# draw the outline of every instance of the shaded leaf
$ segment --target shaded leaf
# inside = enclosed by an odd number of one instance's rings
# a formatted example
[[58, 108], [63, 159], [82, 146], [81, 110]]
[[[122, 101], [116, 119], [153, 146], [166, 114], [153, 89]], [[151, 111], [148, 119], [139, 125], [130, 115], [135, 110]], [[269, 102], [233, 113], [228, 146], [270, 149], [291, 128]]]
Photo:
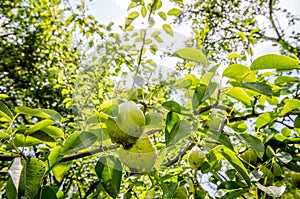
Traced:
[[49, 186], [43, 186], [41, 190], [41, 197], [38, 199], [57, 199], [56, 193], [53, 188], [52, 188]]
[[233, 146], [231, 142], [228, 137], [227, 137], [221, 133], [219, 131], [210, 129], [207, 133], [207, 135], [208, 137], [213, 139], [219, 142], [226, 147], [231, 150], [234, 150]]
[[111, 197], [116, 198], [120, 190], [121, 181], [122, 179], [122, 166], [120, 160], [116, 157], [111, 155], [109, 156], [104, 156], [100, 157], [96, 165], [95, 170], [100, 182], [106, 191]]
[[247, 170], [237, 156], [236, 153], [229, 149], [224, 146], [220, 146], [216, 148], [219, 153], [226, 159], [230, 162], [230, 163], [238, 172], [241, 175], [248, 185], [250, 185], [250, 178]]
[[258, 156], [258, 157], [262, 158], [264, 154], [265, 148], [263, 143], [256, 137], [248, 133], [242, 133], [240, 134], [236, 134], [239, 138], [243, 140], [247, 145], [255, 151]]
[[256, 83], [248, 82], [244, 83], [234, 82], [229, 82], [235, 87], [241, 87], [247, 89], [252, 90], [261, 94], [268, 96], [272, 96], [272, 90], [270, 86], [262, 83]]
[[[34, 198], [37, 194], [41, 185], [43, 176], [44, 176], [45, 170], [45, 164], [40, 160], [36, 158], [30, 158], [26, 160], [22, 159], [21, 160], [22, 169], [21, 176], [17, 179], [19, 183], [18, 190], [18, 197], [23, 198], [21, 197], [30, 198]], [[18, 169], [21, 168], [20, 166]]]
[[97, 136], [90, 132], [83, 132], [81, 133], [74, 133], [70, 136], [68, 138], [64, 144], [62, 150], [63, 153], [68, 154], [84, 149], [90, 146], [97, 140]]
[[246, 189], [241, 189], [232, 191], [227, 193], [223, 196], [218, 199], [235, 199], [247, 192], [249, 191], [249, 188], [244, 188]]
[[161, 105], [171, 111], [173, 111], [177, 113], [182, 113], [184, 111], [188, 111], [188, 109], [187, 109], [176, 102], [174, 101], [169, 101], [165, 102]]

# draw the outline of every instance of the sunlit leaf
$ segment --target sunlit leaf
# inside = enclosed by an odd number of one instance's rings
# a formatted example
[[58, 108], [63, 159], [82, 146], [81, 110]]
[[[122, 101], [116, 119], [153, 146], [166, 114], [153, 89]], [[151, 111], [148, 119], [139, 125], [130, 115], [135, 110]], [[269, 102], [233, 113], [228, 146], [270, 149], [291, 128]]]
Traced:
[[25, 131], [24, 135], [30, 135], [30, 134], [35, 132], [39, 130], [52, 125], [56, 123], [52, 120], [46, 119], [44, 120], [43, 120], [30, 127], [27, 131]]
[[163, 24], [162, 27], [165, 32], [170, 35], [173, 36], [173, 31], [170, 25], [166, 24]]
[[252, 70], [270, 69], [274, 69], [287, 70], [296, 69], [300, 68], [299, 62], [296, 59], [286, 56], [274, 54], [269, 54], [260, 57], [254, 60], [250, 68]]
[[283, 115], [284, 115], [290, 112], [291, 111], [296, 109], [300, 109], [300, 100], [298, 99], [292, 99], [288, 101], [284, 106], [280, 114]]
[[13, 114], [12, 113], [9, 109], [4, 103], [0, 102], [0, 116], [2, 116], [6, 118], [9, 122], [12, 122], [13, 118]]
[[207, 66], [207, 59], [205, 55], [203, 54], [201, 50], [193, 48], [185, 48], [178, 50], [171, 56], [177, 57], [188, 60], [197, 62], [203, 64], [205, 66]]
[[173, 8], [166, 13], [169, 15], [173, 15], [177, 17], [181, 15], [182, 12], [183, 11], [176, 8]]

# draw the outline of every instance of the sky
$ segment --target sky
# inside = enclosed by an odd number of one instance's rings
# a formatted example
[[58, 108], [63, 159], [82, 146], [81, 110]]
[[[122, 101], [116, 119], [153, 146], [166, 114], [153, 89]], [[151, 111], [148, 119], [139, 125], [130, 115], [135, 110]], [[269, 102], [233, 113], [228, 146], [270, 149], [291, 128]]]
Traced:
[[[93, 0], [88, 6], [89, 12], [93, 15], [98, 19], [100, 23], [107, 24], [112, 21], [117, 25], [113, 27], [117, 28], [119, 24], [120, 25], [124, 24], [126, 17], [128, 13], [127, 8], [131, 1], [132, 0]], [[259, 43], [256, 47], [254, 51], [255, 53], [255, 57], [268, 53], [278, 53], [278, 49], [272, 46], [270, 42], [265, 42], [263, 43]], [[300, 0], [281, 0], [280, 3], [282, 8], [286, 8], [295, 14], [298, 14], [300, 9]], [[190, 33], [190, 29], [187, 27], [173, 27], [174, 32], [177, 32], [184, 35], [188, 36]], [[140, 16], [135, 23], [135, 27], [144, 28], [146, 23], [142, 24], [142, 20]], [[163, 9], [169, 10], [173, 4], [169, 1], [163, 1]], [[163, 21], [156, 20], [156, 24], [155, 24], [154, 28], [160, 28], [163, 23]], [[284, 24], [284, 17], [279, 16], [279, 20]], [[288, 29], [288, 26], [283, 26], [283, 29]], [[184, 3], [191, 1], [192, 0], [184, 0]], [[274, 34], [271, 31], [270, 35]], [[300, 26], [298, 30], [300, 32]]]

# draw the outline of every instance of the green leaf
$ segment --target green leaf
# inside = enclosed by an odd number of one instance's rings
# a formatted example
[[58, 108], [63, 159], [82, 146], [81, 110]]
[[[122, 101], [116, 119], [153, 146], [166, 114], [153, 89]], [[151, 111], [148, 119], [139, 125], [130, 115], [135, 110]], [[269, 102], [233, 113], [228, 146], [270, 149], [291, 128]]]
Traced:
[[170, 25], [166, 24], [163, 24], [162, 27], [166, 33], [172, 36], [173, 36], [173, 31]]
[[249, 175], [247, 170], [237, 156], [236, 153], [224, 146], [220, 146], [215, 149], [222, 155], [222, 156], [230, 162], [230, 163], [237, 171], [243, 178], [249, 186], [251, 184], [250, 181]]
[[205, 55], [203, 54], [201, 50], [193, 48], [185, 48], [178, 50], [174, 53], [173, 52], [172, 56], [177, 57], [188, 60], [197, 62], [203, 64], [205, 66], [207, 66], [207, 59]]
[[136, 11], [132, 12], [128, 15], [128, 16], [125, 22], [125, 28], [126, 28], [131, 25], [131, 24], [139, 15], [140, 14]]
[[0, 102], [0, 116], [2, 116], [8, 120], [8, 122], [12, 122], [13, 118], [14, 117], [12, 113], [9, 109], [4, 103]]
[[18, 114], [25, 114], [38, 117], [50, 119], [52, 117], [42, 111], [38, 110], [39, 109], [34, 109], [27, 107], [16, 107], [15, 110]]
[[227, 92], [227, 95], [239, 101], [248, 106], [251, 106], [251, 100], [247, 93], [241, 88], [237, 87], [235, 87], [231, 89], [229, 90], [231, 91]]
[[265, 148], [263, 143], [256, 137], [248, 133], [242, 133], [240, 134], [236, 134], [239, 138], [245, 142], [249, 147], [255, 151], [259, 158], [260, 156], [261, 160], [264, 154]]
[[250, 72], [249, 68], [246, 67], [246, 66], [239, 64], [233, 64], [231, 65], [224, 70], [223, 75], [223, 76], [238, 80], [244, 80], [245, 78]]
[[219, 142], [226, 147], [232, 150], [234, 150], [233, 146], [231, 142], [228, 137], [227, 137], [221, 133], [219, 131], [210, 129], [207, 133], [208, 138], [211, 138]]
[[120, 161], [117, 157], [110, 155], [108, 156], [102, 156], [98, 161], [95, 168], [96, 173], [100, 181], [100, 182], [106, 191], [111, 197], [116, 198], [120, 190], [121, 183], [122, 177], [122, 166]]
[[283, 116], [291, 111], [296, 109], [300, 109], [300, 100], [296, 99], [292, 99], [288, 101], [284, 106], [280, 114], [281, 115]]
[[141, 10], [141, 14], [144, 19], [146, 15], [147, 13], [147, 11], [144, 5], [143, 7], [142, 5]]
[[274, 82], [277, 86], [278, 85], [288, 83], [292, 83], [299, 82], [299, 81], [298, 79], [294, 77], [284, 76], [279, 76], [279, 78], [278, 76]]
[[285, 184], [279, 187], [275, 186], [265, 186], [261, 185], [258, 181], [255, 185], [261, 190], [268, 194], [269, 195], [275, 198], [279, 198], [285, 191], [286, 190], [286, 186]]
[[272, 69], [288, 70], [295, 69], [299, 69], [300, 67], [298, 60], [290, 57], [281, 55], [273, 54], [269, 54], [260, 57], [254, 60], [250, 68], [252, 70]]
[[262, 83], [245, 82], [245, 83], [234, 82], [230, 82], [232, 86], [236, 87], [240, 87], [254, 91], [267, 96], [272, 96], [272, 90], [270, 86]]
[[180, 120], [178, 114], [172, 111], [170, 111], [167, 115], [166, 121], [165, 136], [166, 142], [167, 144], [171, 142], [175, 136], [179, 128], [180, 124]]
[[68, 174], [69, 171], [71, 167], [73, 162], [71, 161], [67, 161], [69, 162], [64, 162], [56, 164], [52, 169], [52, 172], [56, 180], [61, 183], [63, 179], [63, 177], [67, 174]]
[[52, 147], [55, 147], [55, 139], [42, 131], [37, 131], [35, 132], [31, 134], [30, 133], [30, 137], [36, 138], [44, 142], [48, 145]]
[[46, 119], [44, 120], [43, 120], [30, 127], [28, 130], [26, 130], [24, 134], [25, 136], [30, 135], [30, 134], [35, 132], [48, 126], [50, 126], [56, 123], [52, 120]]
[[40, 188], [46, 169], [45, 170], [46, 167], [44, 163], [40, 160], [36, 158], [30, 158], [26, 160], [25, 159], [17, 158], [19, 159], [18, 168], [22, 170], [21, 175], [15, 178], [16, 181], [18, 181], [18, 185], [13, 181], [16, 187], [18, 187], [18, 197], [33, 198], [36, 196]]
[[171, 101], [164, 102], [162, 105], [162, 106], [171, 111], [173, 111], [180, 114], [181, 113], [185, 111], [188, 111], [188, 109], [187, 109], [176, 102], [171, 100]]
[[44, 132], [50, 136], [54, 138], [64, 138], [64, 132], [59, 128], [52, 126], [49, 126], [39, 129]]
[[159, 12], [158, 15], [164, 20], [168, 19], [167, 18], [167, 15], [163, 12]]
[[41, 112], [45, 113], [51, 117], [55, 122], [60, 123], [63, 117], [57, 112], [53, 110], [49, 109], [36, 109], [39, 110]]
[[193, 110], [195, 111], [204, 100], [203, 99], [205, 92], [206, 94], [207, 87], [208, 86], [204, 85], [201, 84], [200, 86], [196, 86], [193, 96], [192, 101]]
[[8, 199], [14, 199], [18, 198], [17, 195], [17, 191], [16, 187], [15, 187], [13, 182], [11, 178], [9, 178], [7, 183], [6, 185], [6, 189], [5, 187], [6, 191], [6, 195]]
[[57, 199], [56, 193], [53, 188], [52, 188], [49, 186], [43, 186], [41, 190], [41, 197], [38, 199]]
[[175, 193], [178, 186], [178, 183], [172, 182], [168, 185], [168, 190], [165, 198], [168, 199], [172, 199], [172, 198]]
[[70, 22], [71, 24], [74, 20], [78, 15], [79, 14], [73, 13], [72, 15], [68, 17], [68, 18], [65, 22], [64, 26], [66, 26], [66, 27], [70, 25]]
[[240, 189], [232, 191], [227, 193], [223, 196], [218, 198], [219, 199], [235, 199], [244, 194], [245, 192], [246, 194], [249, 190], [249, 188], [243, 188], [245, 189]]
[[276, 119], [276, 117], [274, 113], [264, 113], [262, 114], [257, 117], [256, 124], [257, 128], [260, 128], [266, 125], [271, 123], [272, 122]]
[[17, 147], [31, 146], [40, 145], [38, 144], [43, 144], [43, 141], [36, 138], [30, 136], [26, 136], [26, 138], [23, 134], [19, 134], [15, 136], [14, 142]]
[[[190, 135], [190, 134], [192, 130], [192, 125], [186, 120], [181, 120], [177, 122], [172, 129], [170, 135], [172, 136], [170, 137], [167, 136], [168, 135], [166, 132], [166, 140], [167, 145], [170, 145], [175, 144], [180, 140]], [[174, 129], [174, 133], [173, 131]]]
[[83, 132], [81, 133], [74, 133], [68, 137], [68, 138], [64, 144], [62, 150], [63, 153], [68, 154], [84, 149], [90, 146], [97, 140], [97, 136], [90, 132]]
[[171, 0], [174, 2], [178, 4], [183, 5], [183, 0]]
[[0, 139], [7, 140], [11, 137], [3, 131], [0, 130]]
[[127, 10], [127, 11], [133, 8], [138, 6], [139, 4], [136, 2], [131, 2], [128, 7]]
[[291, 170], [292, 171], [299, 172], [300, 174], [300, 166], [296, 163], [290, 162], [286, 164], [285, 163], [285, 167]]
[[176, 8], [174, 8], [170, 10], [166, 13], [169, 15], [172, 15], [177, 17], [181, 15], [182, 12], [183, 11]]
[[294, 128], [300, 128], [300, 115], [298, 115], [295, 119], [294, 124]]
[[62, 148], [61, 146], [57, 146], [57, 147], [51, 150], [46, 160], [45, 161], [45, 162], [47, 166], [48, 171], [50, 171], [54, 165], [55, 165], [63, 158], [64, 154], [62, 152]]

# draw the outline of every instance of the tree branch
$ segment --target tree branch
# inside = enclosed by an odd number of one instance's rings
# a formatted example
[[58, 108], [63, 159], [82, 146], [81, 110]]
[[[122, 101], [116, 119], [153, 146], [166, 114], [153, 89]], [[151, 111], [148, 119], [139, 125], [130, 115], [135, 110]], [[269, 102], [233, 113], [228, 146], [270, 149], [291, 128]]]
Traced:
[[187, 152], [185, 151], [191, 150], [195, 145], [194, 141], [193, 143], [192, 141], [187, 147], [174, 158], [167, 162], [161, 165], [164, 166], [168, 167], [181, 160], [182, 156]]
[[83, 152], [78, 153], [71, 155], [63, 157], [60, 161], [61, 162], [65, 162], [77, 159], [86, 157], [92, 155], [103, 152], [109, 150], [115, 149], [119, 147], [116, 145], [112, 145], [108, 147], [102, 147], [95, 149]]
[[227, 113], [231, 113], [233, 112], [233, 108], [232, 110], [231, 108], [224, 105], [221, 105], [217, 103], [211, 105], [204, 107], [203, 107], [195, 111], [194, 112], [195, 115], [198, 115], [205, 112], [210, 110], [210, 109], [214, 108], [226, 111]]

